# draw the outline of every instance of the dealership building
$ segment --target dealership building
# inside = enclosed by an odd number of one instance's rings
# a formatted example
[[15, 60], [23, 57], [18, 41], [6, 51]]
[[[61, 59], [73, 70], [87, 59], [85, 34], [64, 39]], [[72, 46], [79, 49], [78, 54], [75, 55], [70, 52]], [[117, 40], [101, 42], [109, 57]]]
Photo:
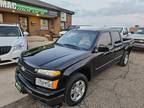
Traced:
[[60, 31], [61, 30], [66, 28], [72, 24], [72, 15], [74, 15], [74, 12], [63, 8], [52, 5], [48, 3], [42, 2], [38, 0], [0, 0], [0, 23], [2, 23], [19, 24], [23, 31], [25, 31], [29, 32], [30, 35], [46, 35], [50, 33], [51, 31], [55, 33], [56, 34], [58, 34]]

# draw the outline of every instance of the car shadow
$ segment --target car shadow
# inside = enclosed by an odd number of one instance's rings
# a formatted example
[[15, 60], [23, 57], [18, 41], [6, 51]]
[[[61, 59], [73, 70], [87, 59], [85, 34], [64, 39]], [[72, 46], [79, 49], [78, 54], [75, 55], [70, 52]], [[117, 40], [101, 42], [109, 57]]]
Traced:
[[18, 65], [15, 63], [13, 64], [2, 65], [1, 64], [0, 69], [5, 69], [15, 67]]

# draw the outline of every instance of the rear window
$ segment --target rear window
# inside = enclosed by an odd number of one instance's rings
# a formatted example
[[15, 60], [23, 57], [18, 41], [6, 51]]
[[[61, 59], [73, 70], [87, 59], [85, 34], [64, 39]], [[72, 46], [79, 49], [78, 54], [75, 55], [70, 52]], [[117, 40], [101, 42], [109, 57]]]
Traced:
[[135, 34], [144, 34], [144, 28], [139, 28]]
[[0, 26], [0, 37], [16, 37], [21, 36], [21, 34], [19, 28], [15, 26]]

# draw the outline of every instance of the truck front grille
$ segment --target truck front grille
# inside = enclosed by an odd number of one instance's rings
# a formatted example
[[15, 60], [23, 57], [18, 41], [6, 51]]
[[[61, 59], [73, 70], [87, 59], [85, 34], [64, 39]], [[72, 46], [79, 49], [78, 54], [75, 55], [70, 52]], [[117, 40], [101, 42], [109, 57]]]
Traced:
[[0, 46], [0, 55], [3, 55], [9, 53], [11, 49], [11, 46]]
[[25, 63], [20, 60], [18, 66], [20, 70], [20, 74], [24, 77], [24, 79], [28, 81], [32, 84], [36, 83], [35, 82], [35, 75], [34, 68], [31, 67]]

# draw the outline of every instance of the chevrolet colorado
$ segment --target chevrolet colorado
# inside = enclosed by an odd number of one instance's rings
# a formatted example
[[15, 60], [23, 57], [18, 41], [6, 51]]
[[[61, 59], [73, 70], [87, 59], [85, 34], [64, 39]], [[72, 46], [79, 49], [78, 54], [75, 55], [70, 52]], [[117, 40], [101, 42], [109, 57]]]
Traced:
[[86, 94], [88, 87], [88, 81], [91, 81], [92, 77], [96, 75], [99, 72], [107, 68], [113, 64], [117, 63], [123, 66], [127, 65], [129, 58], [130, 53], [133, 45], [133, 41], [129, 39], [123, 39], [120, 34], [116, 31], [107, 29], [88, 29], [84, 28], [86, 29], [81, 29], [69, 31], [56, 41], [54, 44], [42, 46], [22, 53], [21, 57], [18, 64], [16, 71], [16, 82], [15, 86], [20, 92], [24, 94], [26, 93], [30, 95], [34, 98], [41, 101], [46, 103], [51, 106], [55, 105], [60, 104], [64, 102], [70, 106], [78, 105], [84, 98]]

